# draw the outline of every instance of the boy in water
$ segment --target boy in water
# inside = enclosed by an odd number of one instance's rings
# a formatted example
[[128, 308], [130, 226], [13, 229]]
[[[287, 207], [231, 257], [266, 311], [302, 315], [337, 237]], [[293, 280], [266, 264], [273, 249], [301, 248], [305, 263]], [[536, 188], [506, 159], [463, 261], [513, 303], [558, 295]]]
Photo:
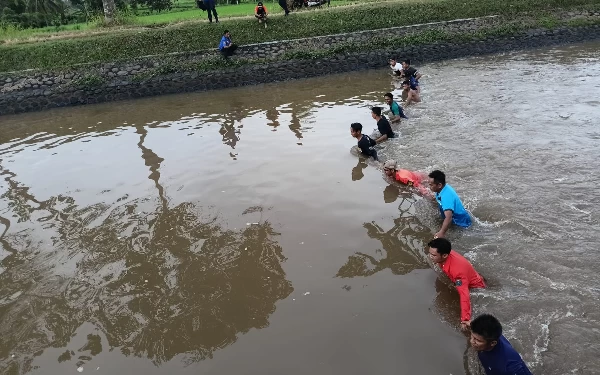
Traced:
[[404, 113], [402, 108], [397, 102], [393, 100], [393, 94], [391, 93], [386, 93], [384, 97], [386, 103], [390, 106], [390, 110], [392, 114], [389, 119], [393, 122], [401, 121], [401, 118], [408, 119], [408, 118]]
[[367, 135], [362, 134], [362, 130], [363, 126], [359, 123], [352, 123], [350, 131], [352, 136], [358, 140], [358, 148], [361, 150], [362, 154], [368, 157], [373, 157], [377, 161], [378, 159], [376, 150], [373, 149], [373, 146], [377, 143]]
[[502, 334], [502, 326], [498, 320], [493, 316], [488, 314], [483, 314], [474, 319], [471, 323], [470, 345], [477, 351], [480, 362], [485, 371], [486, 375], [533, 375], [521, 357]]
[[388, 120], [382, 114], [382, 107], [373, 107], [371, 110], [372, 118], [377, 121], [377, 126], [381, 136], [374, 141], [378, 144], [385, 141], [391, 138], [395, 138], [395, 135]]
[[414, 84], [414, 80], [405, 80], [402, 85], [403, 86], [403, 90], [407, 92], [406, 103], [407, 106], [411, 104], [412, 103], [416, 103], [421, 102], [420, 94], [418, 88], [419, 87]]
[[264, 6], [262, 2], [258, 2], [257, 6], [255, 8], [255, 19], [256, 17], [259, 23], [263, 23], [263, 21], [266, 29], [267, 27], [267, 22], [266, 24], [268, 13], [267, 8]]
[[402, 77], [403, 77], [407, 80], [414, 80], [414, 84], [417, 88], [417, 90], [419, 90], [418, 88], [419, 84], [419, 80], [422, 76], [415, 68], [410, 65], [411, 63], [409, 59], [407, 59], [402, 62]]
[[429, 185], [430, 189], [435, 195], [436, 200], [438, 204], [441, 216], [444, 220], [440, 229], [435, 235], [435, 238], [439, 238], [444, 237], [451, 223], [464, 228], [467, 228], [471, 226], [472, 222], [469, 214], [464, 207], [462, 202], [457, 194], [449, 184], [446, 184], [446, 176], [442, 171], [434, 170], [428, 175], [429, 179]]
[[397, 181], [401, 183], [409, 186], [413, 186], [419, 190], [423, 195], [429, 195], [428, 190], [422, 185], [422, 181], [426, 179], [427, 175], [423, 173], [415, 172], [403, 169], [398, 169], [397, 162], [394, 160], [387, 160], [384, 164], [383, 168], [386, 176], [393, 178]]

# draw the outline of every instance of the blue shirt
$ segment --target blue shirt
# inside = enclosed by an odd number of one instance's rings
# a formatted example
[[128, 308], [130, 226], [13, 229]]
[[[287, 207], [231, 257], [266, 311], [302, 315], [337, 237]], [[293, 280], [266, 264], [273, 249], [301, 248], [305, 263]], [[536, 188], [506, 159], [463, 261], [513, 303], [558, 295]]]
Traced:
[[219, 50], [223, 50], [225, 47], [230, 45], [231, 43], [231, 39], [225, 36], [223, 36], [220, 42], [219, 46]]
[[520, 356], [505, 337], [501, 336], [496, 346], [490, 351], [481, 351], [477, 353], [482, 366], [484, 368], [486, 375], [532, 375], [532, 374]]
[[438, 203], [442, 217], [445, 218], [444, 210], [445, 211], [449, 210], [453, 212], [452, 223], [461, 227], [469, 227], [471, 224], [471, 219], [469, 213], [465, 209], [458, 195], [450, 185], [446, 184], [442, 190], [438, 193], [436, 193], [436, 200]]

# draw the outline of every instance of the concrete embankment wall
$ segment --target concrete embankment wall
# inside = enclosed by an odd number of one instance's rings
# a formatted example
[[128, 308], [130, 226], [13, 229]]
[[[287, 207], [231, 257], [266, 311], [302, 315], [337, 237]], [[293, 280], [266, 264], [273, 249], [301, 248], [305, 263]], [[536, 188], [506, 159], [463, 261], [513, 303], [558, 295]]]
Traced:
[[367, 46], [372, 41], [383, 36], [392, 38], [414, 35], [431, 30], [460, 34], [476, 33], [480, 30], [486, 30], [502, 21], [494, 16], [475, 19], [461, 20], [344, 34], [243, 46], [239, 50], [238, 58], [245, 63], [228, 68], [212, 70], [177, 69], [184, 63], [188, 66], [210, 59], [214, 62], [217, 58], [215, 50], [146, 57], [126, 62], [81, 65], [62, 70], [46, 71], [27, 71], [0, 73], [0, 115], [37, 111], [58, 107], [104, 102], [176, 93], [211, 90], [319, 76], [330, 74], [385, 67], [390, 56], [413, 59], [415, 65], [439, 60], [496, 53], [587, 41], [600, 39], [600, 25], [594, 25], [524, 30], [500, 37], [482, 33], [475, 41], [471, 38], [457, 38], [451, 41], [434, 41], [392, 48], [360, 52], [333, 53], [326, 57], [310, 60], [284, 57], [291, 52], [309, 49], [314, 51], [325, 50], [352, 43], [363, 43]]

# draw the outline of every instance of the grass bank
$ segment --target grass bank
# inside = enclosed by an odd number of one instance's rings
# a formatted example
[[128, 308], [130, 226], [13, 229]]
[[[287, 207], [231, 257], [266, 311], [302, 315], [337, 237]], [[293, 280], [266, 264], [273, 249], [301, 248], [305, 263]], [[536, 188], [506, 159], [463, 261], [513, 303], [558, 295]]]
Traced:
[[500, 15], [510, 18], [527, 12], [540, 13], [557, 8], [566, 10], [585, 7], [600, 9], [600, 0], [418, 0], [407, 2], [396, 2], [374, 3], [353, 7], [343, 7], [302, 12], [286, 17], [273, 17], [267, 30], [248, 19], [234, 19], [223, 21], [220, 25], [201, 23], [187, 24], [143, 31], [127, 31], [84, 38], [15, 45], [0, 45], [0, 71], [8, 71], [35, 68], [58, 68], [82, 63], [115, 61], [144, 56], [215, 48], [224, 28], [231, 30], [235, 43], [245, 44], [307, 37], [414, 24], [490, 15]]

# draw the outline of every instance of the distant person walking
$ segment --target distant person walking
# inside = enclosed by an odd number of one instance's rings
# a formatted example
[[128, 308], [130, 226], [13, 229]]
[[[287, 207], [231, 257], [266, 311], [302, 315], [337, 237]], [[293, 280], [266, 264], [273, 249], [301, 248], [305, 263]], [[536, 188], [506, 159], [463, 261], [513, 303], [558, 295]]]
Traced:
[[208, 15], [208, 19], [211, 24], [212, 22], [213, 14], [215, 19], [216, 23], [219, 23], [218, 16], [216, 9], [216, 0], [202, 0], [204, 1], [204, 5], [207, 11]]
[[439, 206], [440, 214], [444, 220], [440, 229], [435, 235], [435, 238], [440, 238], [444, 237], [451, 223], [461, 227], [468, 228], [472, 222], [469, 214], [465, 209], [459, 197], [452, 187], [446, 183], [446, 176], [442, 171], [434, 170], [428, 175], [429, 179], [429, 185], [430, 189], [435, 195], [436, 200]]
[[285, 16], [288, 16], [289, 12], [290, 13], [288, 8], [287, 1], [285, 0], [278, 0], [278, 2], [281, 7], [284, 11], [285, 12]]
[[483, 278], [476, 271], [469, 261], [465, 259], [462, 255], [453, 250], [450, 241], [444, 238], [436, 238], [428, 243], [429, 249], [428, 253], [432, 262], [438, 265], [454, 284], [459, 295], [461, 312], [461, 329], [466, 330], [471, 324], [471, 314], [472, 312], [470, 298], [470, 289], [475, 288], [485, 288], [486, 286]]
[[530, 371], [519, 354], [502, 334], [502, 325], [494, 316], [487, 314], [483, 314], [474, 319], [471, 323], [470, 345], [477, 351], [480, 362], [485, 371], [486, 375], [533, 375]]
[[226, 59], [231, 56], [232, 56], [236, 49], [237, 49], [237, 45], [233, 44], [231, 40], [231, 35], [229, 31], [225, 30], [222, 38], [219, 45], [219, 49], [223, 55]]

